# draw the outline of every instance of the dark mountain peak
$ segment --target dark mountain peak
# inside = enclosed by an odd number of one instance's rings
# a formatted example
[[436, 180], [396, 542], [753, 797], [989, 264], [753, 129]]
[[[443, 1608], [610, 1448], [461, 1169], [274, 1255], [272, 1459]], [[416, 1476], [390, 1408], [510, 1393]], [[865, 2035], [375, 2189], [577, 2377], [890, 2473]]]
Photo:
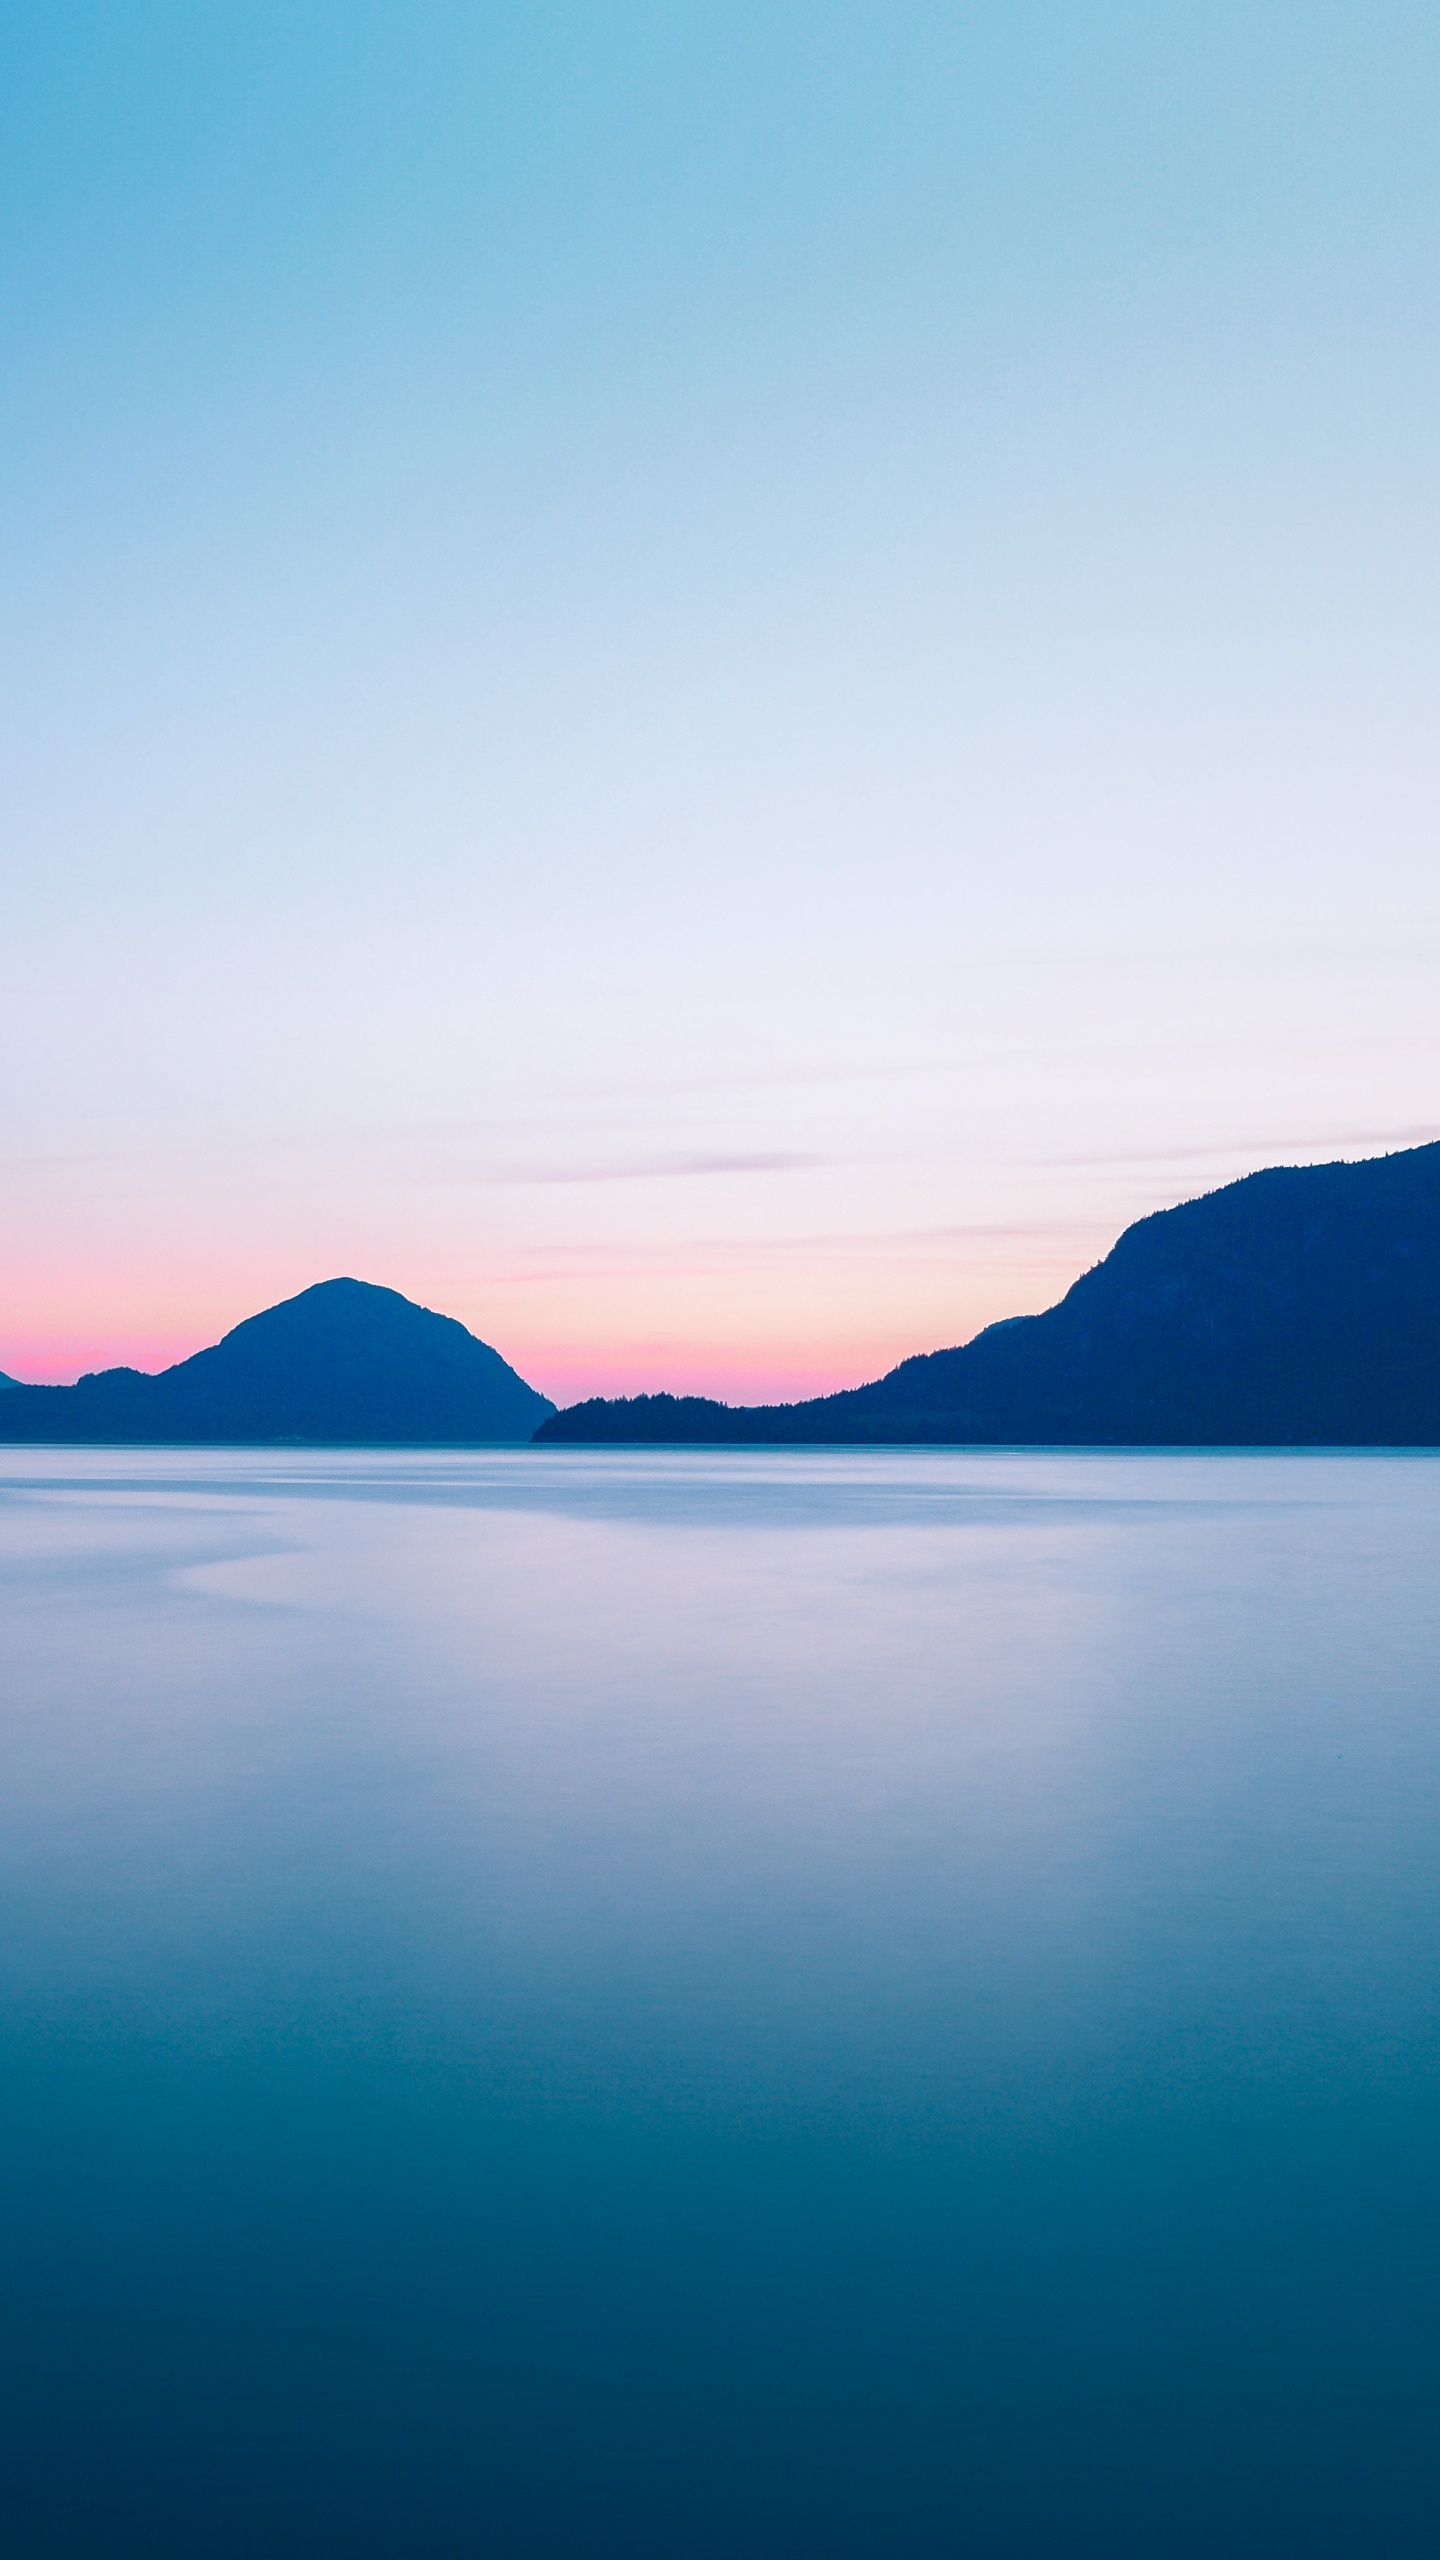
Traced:
[[1045, 1314], [1003, 1320], [958, 1348], [912, 1357], [872, 1385], [792, 1407], [731, 1408], [690, 1399], [599, 1403], [554, 1417], [536, 1435], [543, 1439], [1190, 1445], [1440, 1445], [1440, 1140], [1376, 1159], [1264, 1170], [1141, 1220]]
[[456, 1332], [465, 1336], [466, 1328], [454, 1319], [433, 1313], [390, 1287], [341, 1275], [312, 1285], [235, 1325], [214, 1349], [241, 1336], [273, 1335], [322, 1325], [332, 1334], [345, 1327], [378, 1331], [387, 1326], [421, 1323], [453, 1326]]
[[313, 1348], [329, 1357], [368, 1357], [404, 1349], [433, 1351], [442, 1341], [454, 1356], [465, 1357], [463, 1345], [482, 1352], [488, 1350], [459, 1321], [424, 1308], [390, 1287], [339, 1276], [316, 1284], [238, 1323], [210, 1349], [192, 1357], [210, 1362], [248, 1360]]
[[489, 1347], [456, 1320], [416, 1305], [395, 1290], [346, 1277], [319, 1283], [233, 1327], [219, 1342], [153, 1377], [125, 1368], [87, 1376], [73, 1389], [24, 1389], [18, 1406], [6, 1399], [0, 1433], [4, 1440], [249, 1444], [296, 1441], [317, 1445], [466, 1445], [525, 1440], [554, 1408]]

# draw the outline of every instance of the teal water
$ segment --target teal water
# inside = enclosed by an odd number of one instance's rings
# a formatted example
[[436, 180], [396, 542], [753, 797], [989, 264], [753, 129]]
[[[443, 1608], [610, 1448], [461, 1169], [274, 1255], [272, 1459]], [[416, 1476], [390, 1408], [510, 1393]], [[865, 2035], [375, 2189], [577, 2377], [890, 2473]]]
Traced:
[[5, 2550], [12, 2555], [773, 2555], [1421, 2555], [1439, 2541], [1440, 1459], [1353, 1456], [599, 1453], [472, 1455], [6, 1452], [0, 1475], [0, 2126]]

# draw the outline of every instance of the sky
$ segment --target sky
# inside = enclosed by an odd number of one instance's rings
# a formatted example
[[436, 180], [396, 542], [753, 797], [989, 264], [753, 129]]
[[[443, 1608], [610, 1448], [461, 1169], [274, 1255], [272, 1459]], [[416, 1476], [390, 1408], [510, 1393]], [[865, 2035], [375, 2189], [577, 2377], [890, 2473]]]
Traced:
[[1267, 1163], [1362, 1155], [1440, 1135], [1439, 14], [1420, 5], [816, 3], [626, 5], [0, 3], [0, 1369], [37, 1380], [183, 1357], [263, 1305], [345, 1271], [459, 1316], [555, 1398], [665, 1386], [751, 1398], [826, 1390], [1055, 1299], [1131, 1219]]

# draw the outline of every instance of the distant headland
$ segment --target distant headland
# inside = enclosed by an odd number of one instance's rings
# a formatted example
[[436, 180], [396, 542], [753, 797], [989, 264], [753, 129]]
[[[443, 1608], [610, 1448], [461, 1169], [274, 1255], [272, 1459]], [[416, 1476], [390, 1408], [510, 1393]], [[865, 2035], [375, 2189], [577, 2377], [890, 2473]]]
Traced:
[[585, 1403], [554, 1415], [536, 1429], [539, 1443], [1085, 1445], [1440, 1445], [1440, 1142], [1366, 1161], [1261, 1171], [1203, 1197], [1141, 1219], [1049, 1312], [994, 1323], [965, 1346], [911, 1358], [871, 1385], [790, 1406], [730, 1407], [707, 1399], [661, 1395]]
[[475, 1446], [501, 1444], [669, 1445], [1440, 1446], [1440, 1142], [1364, 1162], [1266, 1170], [1140, 1221], [1046, 1313], [994, 1323], [962, 1347], [916, 1356], [869, 1385], [805, 1402], [749, 1408], [664, 1393], [557, 1408], [463, 1326], [386, 1289], [348, 1278], [326, 1281], [236, 1326], [220, 1343], [154, 1376], [123, 1368], [88, 1376], [69, 1388], [0, 1383], [0, 1443], [139, 1445]]
[[458, 1321], [418, 1307], [396, 1291], [340, 1277], [317, 1285], [235, 1327], [220, 1343], [154, 1376], [123, 1368], [87, 1376], [71, 1387], [16, 1386], [0, 1396], [0, 1442], [115, 1445], [476, 1445], [525, 1442], [555, 1407]]

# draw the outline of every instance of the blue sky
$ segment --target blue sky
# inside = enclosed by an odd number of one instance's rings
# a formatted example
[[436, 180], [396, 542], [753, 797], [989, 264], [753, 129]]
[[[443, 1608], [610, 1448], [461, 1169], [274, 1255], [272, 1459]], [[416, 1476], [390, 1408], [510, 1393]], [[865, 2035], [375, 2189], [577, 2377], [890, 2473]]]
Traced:
[[1058, 1293], [1130, 1217], [1266, 1161], [1362, 1153], [1437, 1133], [1436, 311], [1440, 25], [1432, 10], [1265, 6], [1233, 8], [67, 8], [0, 10], [0, 244], [9, 360], [0, 390], [5, 924], [0, 970], [7, 1259], [0, 1367], [36, 1376], [182, 1353], [265, 1301], [341, 1269], [389, 1282], [468, 1320], [552, 1392], [661, 1383], [760, 1393], [848, 1381]]

